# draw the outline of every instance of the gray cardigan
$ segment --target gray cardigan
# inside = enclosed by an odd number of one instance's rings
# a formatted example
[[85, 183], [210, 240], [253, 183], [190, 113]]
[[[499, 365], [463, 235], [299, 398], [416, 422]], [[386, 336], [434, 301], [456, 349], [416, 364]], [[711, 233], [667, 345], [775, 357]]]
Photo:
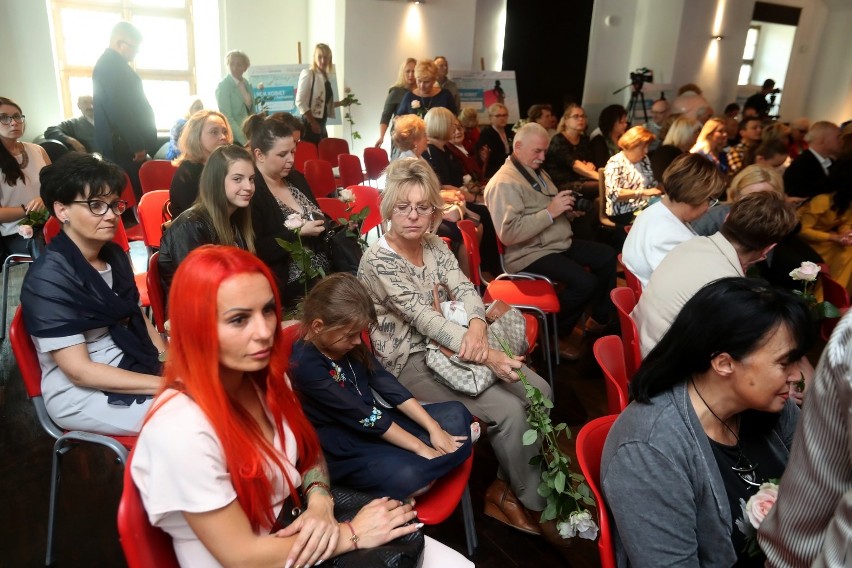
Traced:
[[[731, 542], [732, 519], [725, 487], [708, 439], [690, 402], [685, 382], [653, 397], [650, 405], [633, 402], [623, 411], [607, 437], [601, 464], [601, 481], [607, 505], [615, 521], [614, 526], [617, 562], [620, 567], [694, 566], [728, 568], [736, 562], [736, 552]], [[775, 426], [766, 439], [766, 445], [786, 464], [799, 410], [792, 401], [788, 401]]]

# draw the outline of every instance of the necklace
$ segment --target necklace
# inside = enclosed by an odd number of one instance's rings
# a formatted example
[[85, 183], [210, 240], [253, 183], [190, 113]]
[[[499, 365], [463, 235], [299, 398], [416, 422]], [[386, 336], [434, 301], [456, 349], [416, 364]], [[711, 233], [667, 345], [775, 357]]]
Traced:
[[21, 153], [22, 159], [20, 166], [20, 169], [23, 170], [27, 167], [29, 159], [24, 145], [20, 142], [17, 142], [21, 149]]
[[352, 375], [352, 378], [347, 377], [342, 368], [333, 360], [329, 356], [329, 360], [332, 367], [330, 374], [342, 389], [347, 381], [353, 386], [360, 396], [363, 396], [357, 383], [357, 378], [347, 354], [346, 360]]
[[[713, 410], [706, 401], [698, 390], [694, 382], [694, 378], [690, 378], [690, 382], [694, 391], [711, 414], [715, 418], [729, 431], [736, 441], [735, 446], [738, 452], [737, 462], [731, 468], [744, 483], [751, 487], [759, 487], [760, 483], [756, 482], [756, 469], [759, 464], [754, 464], [744, 455], [738, 434], [723, 421]], [[738, 426], [739, 424], [739, 415], [738, 417]]]

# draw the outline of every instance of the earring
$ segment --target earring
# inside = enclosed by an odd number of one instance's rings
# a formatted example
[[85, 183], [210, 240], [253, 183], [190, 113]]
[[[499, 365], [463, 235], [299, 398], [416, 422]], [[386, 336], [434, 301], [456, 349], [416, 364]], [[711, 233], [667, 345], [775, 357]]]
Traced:
[[66, 218], [62, 221], [63, 224], [68, 225], [70, 224], [70, 219]]

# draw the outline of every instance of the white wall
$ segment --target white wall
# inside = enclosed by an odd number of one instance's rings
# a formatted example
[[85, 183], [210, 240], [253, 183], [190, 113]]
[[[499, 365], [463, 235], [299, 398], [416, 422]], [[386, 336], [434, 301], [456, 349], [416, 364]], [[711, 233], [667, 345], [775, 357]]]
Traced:
[[[476, 10], [474, 36], [474, 50], [471, 70], [502, 71], [502, 63], [507, 0], [477, 0], [476, 5]], [[455, 69], [462, 69], [456, 65]], [[484, 60], [484, 68], [481, 66]]]
[[[852, 20], [852, 3], [847, 0], [835, 0], [832, 4], [821, 33], [817, 37], [817, 55], [811, 81], [803, 87], [808, 90], [808, 98], [800, 113], [808, 116], [815, 120], [830, 120], [838, 124], [850, 119], [852, 113], [852, 38], [849, 27]], [[788, 82], [784, 95], [786, 102], [788, 92], [792, 90], [793, 84]], [[798, 66], [794, 67], [791, 61], [791, 69], [799, 71]], [[789, 115], [791, 119], [797, 115]]]
[[760, 26], [760, 30], [752, 74], [752, 83], [757, 86], [762, 85], [764, 80], [771, 78], [776, 81], [776, 87], [783, 90], [790, 57], [797, 26], [760, 22], [753, 23]]

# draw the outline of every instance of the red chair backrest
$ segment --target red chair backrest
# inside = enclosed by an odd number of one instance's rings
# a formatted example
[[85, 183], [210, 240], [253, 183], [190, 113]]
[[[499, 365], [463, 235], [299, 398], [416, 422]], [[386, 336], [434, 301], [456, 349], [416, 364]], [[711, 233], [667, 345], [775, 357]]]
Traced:
[[612, 335], [599, 338], [595, 342], [593, 348], [594, 355], [604, 374], [609, 414], [618, 414], [628, 405], [628, 382], [623, 343], [620, 337]]
[[129, 456], [125, 467], [123, 489], [118, 508], [117, 521], [119, 536], [123, 551], [129, 568], [180, 568], [175, 554], [171, 537], [161, 529], [151, 525], [139, 492], [131, 476], [131, 464], [133, 457], [133, 451]]
[[164, 219], [163, 212], [165, 204], [169, 201], [169, 190], [157, 190], [143, 194], [138, 206], [137, 212], [139, 217], [143, 235], [143, 240], [146, 246], [153, 248], [159, 248], [162, 235], [162, 223], [169, 219]]
[[627, 285], [634, 293], [637, 301], [641, 297], [642, 289], [641, 281], [629, 269], [623, 262], [621, 252], [618, 255], [618, 262], [623, 268]]
[[367, 147], [364, 150], [364, 162], [367, 178], [373, 180], [378, 179], [389, 164], [389, 158], [387, 153], [383, 148]]
[[23, 306], [19, 305], [10, 325], [9, 334], [10, 343], [23, 381], [29, 398], [41, 396], [41, 370], [36, 349], [31, 338], [24, 325], [23, 316]]
[[318, 145], [318, 153], [319, 159], [328, 161], [334, 167], [339, 166], [338, 157], [341, 154], [349, 154], [349, 144], [345, 139], [328, 137], [328, 138], [321, 139]]
[[319, 197], [317, 201], [323, 213], [338, 222], [340, 218], [348, 219], [352, 212], [347, 210], [347, 204], [335, 198], [325, 198]]
[[155, 252], [149, 259], [148, 264], [148, 270], [146, 276], [148, 297], [153, 314], [156, 329], [161, 333], [165, 333], [165, 321], [167, 320], [166, 305], [166, 299], [162, 285], [162, 281], [160, 277], [158, 260], [159, 252]]
[[361, 211], [366, 207], [370, 208], [368, 215], [365, 219], [361, 229], [361, 233], [365, 234], [377, 226], [382, 222], [382, 218], [380, 210], [380, 195], [377, 189], [369, 186], [357, 185], [348, 187], [353, 193], [355, 197], [355, 201], [353, 205], [352, 212], [357, 213]]
[[481, 277], [479, 269], [481, 260], [480, 259], [479, 245], [474, 223], [470, 220], [466, 219], [462, 219], [457, 222], [457, 226], [461, 233], [464, 246], [468, 256], [471, 274], [467, 275], [470, 280], [477, 288], [481, 286]]
[[819, 277], [822, 285], [824, 300], [830, 302], [840, 309], [850, 307], [850, 298], [846, 288], [835, 280], [830, 274], [826, 265], [822, 265], [822, 269], [819, 273]]
[[311, 160], [318, 159], [319, 156], [316, 144], [301, 139], [297, 144], [294, 156], [294, 169], [304, 174], [305, 170], [304, 166], [306, 161]]
[[[51, 216], [44, 225], [43, 234], [46, 246], [58, 234], [61, 228], [61, 225], [55, 216]], [[122, 248], [125, 252], [129, 252], [130, 248], [126, 233], [120, 217], [117, 218], [116, 232], [112, 240]]]
[[430, 525], [438, 524], [444, 521], [453, 513], [461, 499], [468, 483], [473, 461], [473, 450], [471, 455], [458, 466], [440, 478], [436, 480], [432, 487], [424, 494], [417, 497], [417, 515], [419, 520], [425, 524]]
[[128, 209], [135, 207], [137, 205], [137, 201], [133, 187], [129, 177], [125, 172], [125, 185], [122, 190], [120, 198], [126, 201]]
[[617, 287], [610, 292], [611, 299], [617, 310], [621, 329], [621, 333], [624, 344], [624, 349], [627, 372], [628, 379], [633, 377], [636, 371], [639, 367], [642, 359], [637, 328], [635, 322], [630, 315], [637, 302], [634, 294], [631, 289], [624, 287]]
[[177, 169], [170, 160], [150, 160], [143, 163], [139, 170], [139, 180], [143, 195], [149, 191], [169, 189], [171, 185], [172, 179]]
[[599, 533], [598, 548], [602, 568], [616, 568], [616, 563], [609, 516], [601, 491], [600, 478], [601, 459], [604, 445], [607, 436], [617, 416], [611, 415], [594, 419], [583, 426], [576, 438], [576, 449], [578, 465], [590, 488], [594, 497], [598, 514]]
[[347, 154], [341, 154], [338, 156], [339, 168], [340, 184], [343, 188], [355, 185], [359, 185], [365, 182], [360, 160], [357, 155]]
[[304, 174], [311, 189], [315, 197], [324, 197], [333, 193], [336, 189], [337, 185], [335, 180], [331, 163], [321, 159], [309, 160], [305, 162], [305, 169]]

